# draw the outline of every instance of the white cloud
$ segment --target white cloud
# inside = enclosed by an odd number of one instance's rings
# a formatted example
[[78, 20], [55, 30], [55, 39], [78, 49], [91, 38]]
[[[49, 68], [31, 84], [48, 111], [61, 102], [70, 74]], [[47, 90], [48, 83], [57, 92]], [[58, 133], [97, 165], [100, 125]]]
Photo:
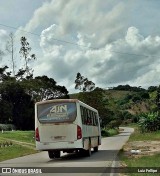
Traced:
[[158, 57], [160, 53], [159, 49], [160, 45], [160, 36], [151, 33], [147, 35], [145, 30], [141, 31], [137, 26], [131, 23], [135, 21], [134, 18], [138, 20], [138, 25], [141, 26], [142, 17], [138, 19], [135, 12], [131, 11], [132, 8], [137, 9], [136, 1], [121, 1], [117, 0], [109, 1], [103, 1], [95, 0], [89, 1], [83, 0], [79, 1], [71, 0], [52, 0], [47, 2], [46, 2], [38, 9], [35, 12], [32, 19], [27, 23], [24, 29], [30, 31], [41, 30], [40, 46], [43, 52], [36, 62], [36, 65], [34, 69], [36, 74], [44, 74], [51, 76], [71, 90], [73, 91], [75, 77], [77, 72], [79, 72], [86, 77], [96, 83], [97, 86], [104, 87], [121, 84], [128, 84], [145, 86], [149, 85], [158, 84], [160, 80], [157, 76], [160, 72], [160, 65]]
[[130, 27], [127, 32], [127, 34], [125, 38], [125, 39], [129, 45], [131, 45], [133, 47], [137, 47], [137, 44], [141, 43], [142, 40], [143, 42], [144, 38], [143, 36], [139, 34], [139, 30], [138, 29], [134, 27]]
[[[158, 56], [160, 53], [159, 46], [160, 48], [160, 37], [158, 36], [153, 37], [151, 36], [145, 37], [141, 34], [139, 32], [137, 28], [133, 27], [128, 28], [126, 35], [122, 38], [115, 41], [102, 47], [97, 48], [97, 49], [79, 46], [72, 46], [64, 44], [59, 44], [54, 41], [54, 34], [58, 32], [59, 27], [55, 28], [53, 24], [52, 26], [42, 32], [41, 39], [41, 45], [44, 55], [41, 59], [35, 71], [40, 70], [44, 70], [42, 74], [47, 74], [51, 76], [60, 82], [72, 91], [74, 87], [74, 82], [77, 72], [79, 72], [86, 77], [96, 83], [97, 86], [105, 87], [113, 85], [123, 84], [140, 85], [148, 86], [153, 84], [157, 84], [160, 80], [157, 76], [160, 72], [160, 64]], [[80, 43], [78, 42], [83, 41], [83, 45], [88, 46], [89, 40], [90, 38], [96, 42], [96, 37], [79, 33], [77, 33], [77, 37], [75, 37], [75, 43]], [[117, 53], [118, 50], [121, 53]]]
[[6, 40], [8, 36], [7, 31], [6, 31], [2, 29], [0, 29], [0, 49], [4, 49], [4, 48], [6, 41]]
[[1, 29], [0, 30], [0, 37], [2, 38], [6, 37], [7, 33], [5, 30]]
[[100, 46], [105, 45], [106, 41], [112, 40], [121, 34], [125, 28], [125, 24], [128, 22], [128, 18], [126, 14], [128, 12], [129, 14], [129, 7], [131, 7], [132, 3], [123, 2], [123, 1], [120, 2], [116, 0], [111, 1], [106, 1], [92, 0], [92, 2], [84, 0], [79, 1], [71, 0], [52, 0], [52, 1], [44, 3], [43, 6], [36, 10], [34, 14], [32, 19], [25, 25], [25, 30], [32, 31], [37, 30], [35, 29], [40, 28], [43, 30], [54, 24], [54, 28], [57, 25], [60, 29], [58, 34], [54, 34], [56, 38], [65, 40], [74, 41], [74, 39], [77, 35], [78, 31], [82, 35], [90, 36], [94, 36], [91, 41], [92, 47], [96, 46], [96, 47]]
[[[6, 47], [6, 43], [8, 36], [7, 31], [6, 31], [2, 29], [0, 29], [0, 60], [1, 62], [4, 56]], [[0, 62], [0, 66], [4, 65], [4, 63]]]

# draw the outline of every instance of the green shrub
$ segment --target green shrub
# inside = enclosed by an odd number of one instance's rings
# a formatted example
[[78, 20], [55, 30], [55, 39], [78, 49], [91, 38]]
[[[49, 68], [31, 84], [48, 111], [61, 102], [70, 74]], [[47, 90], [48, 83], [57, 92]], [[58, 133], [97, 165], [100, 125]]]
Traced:
[[125, 97], [117, 101], [117, 104], [121, 106], [123, 105], [127, 105], [132, 97], [133, 96], [129, 94], [128, 93]]
[[140, 117], [136, 115], [133, 115], [133, 123], [138, 123]]
[[132, 123], [132, 119], [126, 119], [128, 120], [124, 120], [123, 123], [125, 125], [131, 124]]
[[124, 111], [123, 114], [123, 119], [125, 120], [134, 118], [133, 117], [133, 115], [127, 111]]
[[119, 128], [119, 127], [122, 123], [122, 120], [118, 119], [114, 120], [112, 120], [107, 126], [107, 127], [112, 129]]
[[109, 134], [109, 136], [113, 136], [119, 134], [119, 130], [117, 129], [111, 129], [107, 130]]
[[137, 102], [141, 100], [141, 96], [139, 94], [135, 94], [132, 98], [133, 103], [134, 102]]
[[139, 117], [140, 119], [138, 124], [139, 124], [141, 132], [149, 132], [156, 131], [160, 129], [160, 118], [158, 112], [152, 112], [144, 114], [143, 114]]
[[0, 124], [0, 130], [6, 130], [6, 125], [4, 124]]
[[109, 132], [107, 130], [103, 129], [101, 131], [101, 135], [104, 137], [108, 137], [109, 136]]
[[8, 131], [15, 130], [17, 128], [12, 124], [0, 124], [0, 131], [5, 130], [3, 131]]
[[101, 131], [101, 135], [104, 137], [108, 137], [116, 135], [119, 133], [118, 129], [102, 129]]

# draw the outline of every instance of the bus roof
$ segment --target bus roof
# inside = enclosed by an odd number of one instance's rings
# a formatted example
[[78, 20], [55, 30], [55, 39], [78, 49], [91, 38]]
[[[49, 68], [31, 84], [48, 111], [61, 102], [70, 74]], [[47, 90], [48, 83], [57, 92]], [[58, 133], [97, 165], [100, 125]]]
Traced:
[[37, 104], [35, 105], [46, 104], [54, 102], [63, 102], [66, 103], [64, 102], [78, 103], [82, 105], [83, 106], [88, 107], [88, 108], [97, 112], [98, 112], [96, 109], [88, 105], [77, 99], [55, 99], [51, 100], [47, 100], [35, 103]]

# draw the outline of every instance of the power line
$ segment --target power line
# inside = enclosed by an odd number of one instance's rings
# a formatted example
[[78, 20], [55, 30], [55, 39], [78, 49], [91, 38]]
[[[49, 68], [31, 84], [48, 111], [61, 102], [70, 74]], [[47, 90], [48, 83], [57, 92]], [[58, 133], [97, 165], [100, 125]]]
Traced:
[[1, 26], [14, 29], [15, 30], [17, 30], [28, 33], [33, 35], [40, 36], [40, 35], [35, 33], [24, 30], [20, 29], [17, 28], [12, 26], [6, 25], [0, 23], [0, 27]]
[[116, 51], [112, 51], [114, 50], [110, 51], [116, 53], [121, 54], [130, 55], [139, 56], [150, 57], [154, 57], [156, 56], [151, 56], [138, 54], [131, 53], [127, 53]]
[[[6, 25], [0, 23], [0, 26], [5, 26], [3, 27], [11, 28], [15, 30], [18, 30], [23, 32], [28, 33], [32, 35], [39, 36], [40, 38], [40, 34], [38, 34], [28, 31], [16, 28], [17, 27], [14, 27]], [[79, 46], [87, 47], [88, 46], [80, 45], [78, 44], [73, 42], [62, 40], [55, 38], [51, 38], [54, 40], [59, 42], [66, 43]]]
[[[133, 53], [123, 52], [112, 50], [111, 51], [111, 52], [124, 55], [130, 55], [135, 56], [146, 57], [159, 58], [159, 57], [152, 55], [148, 56], [150, 55], [137, 54]], [[91, 47], [90, 47], [83, 45], [78, 44], [73, 42], [62, 40], [55, 38], [51, 38], [54, 40], [58, 42], [65, 43], [77, 46], [79, 46], [87, 48], [97, 50], [101, 48]], [[0, 27], [1, 26], [14, 29], [14, 30], [18, 30], [32, 35], [39, 36], [40, 38], [40, 34], [35, 33], [21, 29], [19, 29], [15, 27], [3, 24], [0, 23]], [[102, 49], [104, 50], [108, 51], [106, 49]]]

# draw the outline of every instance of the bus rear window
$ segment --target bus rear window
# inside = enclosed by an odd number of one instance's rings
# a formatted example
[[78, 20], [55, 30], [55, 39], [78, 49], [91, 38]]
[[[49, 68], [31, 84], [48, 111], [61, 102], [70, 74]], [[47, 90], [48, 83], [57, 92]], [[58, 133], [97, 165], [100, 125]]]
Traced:
[[52, 122], [50, 123], [63, 122], [73, 122], [75, 119], [77, 115], [77, 112], [76, 103], [64, 102], [66, 103], [52, 102], [54, 103], [39, 104], [37, 108], [37, 114], [38, 118], [41, 123], [47, 123]]

